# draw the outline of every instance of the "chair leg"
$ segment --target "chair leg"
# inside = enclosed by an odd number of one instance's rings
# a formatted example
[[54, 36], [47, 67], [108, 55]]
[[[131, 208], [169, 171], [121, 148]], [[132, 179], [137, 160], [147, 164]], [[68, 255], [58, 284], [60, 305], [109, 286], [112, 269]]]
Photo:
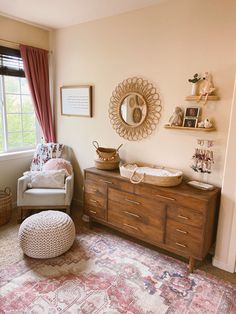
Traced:
[[66, 212], [69, 216], [70, 214], [70, 206], [66, 207]]
[[23, 219], [23, 211], [22, 207], [18, 207], [17, 210], [17, 223], [21, 223]]

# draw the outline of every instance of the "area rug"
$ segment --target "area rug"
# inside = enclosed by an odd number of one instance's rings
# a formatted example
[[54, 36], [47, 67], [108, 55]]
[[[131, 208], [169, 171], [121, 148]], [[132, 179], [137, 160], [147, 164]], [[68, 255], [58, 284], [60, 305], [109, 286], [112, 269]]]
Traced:
[[92, 231], [85, 229], [77, 236], [73, 247], [65, 254], [57, 258], [44, 260], [37, 260], [26, 257], [0, 271], [0, 313], [46, 313], [117, 314], [158, 314], [166, 313], [170, 314], [205, 313], [232, 314], [236, 312], [236, 290], [233, 286], [206, 274], [202, 271], [197, 270], [192, 274], [187, 273], [186, 264], [182, 262], [115, 235], [103, 230], [97, 229]]

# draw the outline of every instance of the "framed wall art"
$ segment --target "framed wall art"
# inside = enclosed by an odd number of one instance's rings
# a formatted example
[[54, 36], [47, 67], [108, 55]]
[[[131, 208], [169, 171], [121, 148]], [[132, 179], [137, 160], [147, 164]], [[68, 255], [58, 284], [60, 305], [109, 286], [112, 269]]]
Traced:
[[194, 118], [185, 117], [183, 123], [183, 127], [196, 128], [197, 126], [198, 119]]
[[185, 117], [194, 118], [198, 118], [200, 113], [200, 107], [187, 107], [185, 110]]
[[73, 116], [77, 116], [92, 117], [92, 86], [88, 85], [79, 85], [77, 86], [63, 86], [60, 88], [61, 100], [61, 114], [64, 115]]

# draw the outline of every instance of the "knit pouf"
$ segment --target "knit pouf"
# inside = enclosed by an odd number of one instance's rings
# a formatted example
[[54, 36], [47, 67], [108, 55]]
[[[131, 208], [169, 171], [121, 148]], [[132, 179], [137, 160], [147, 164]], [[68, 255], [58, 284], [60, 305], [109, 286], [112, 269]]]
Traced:
[[24, 220], [20, 227], [18, 237], [21, 247], [23, 251], [27, 256], [35, 258], [50, 258], [58, 256], [66, 252], [72, 245], [74, 241], [75, 237], [75, 227], [73, 222], [69, 215], [59, 211], [47, 210], [33, 215]]

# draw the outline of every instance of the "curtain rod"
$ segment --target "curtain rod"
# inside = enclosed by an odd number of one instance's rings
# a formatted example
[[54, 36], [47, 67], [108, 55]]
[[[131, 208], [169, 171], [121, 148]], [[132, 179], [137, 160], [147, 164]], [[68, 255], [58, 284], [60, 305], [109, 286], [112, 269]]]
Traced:
[[[0, 42], [1, 41], [8, 43], [14, 44], [18, 46], [20, 45], [20, 43], [13, 41], [8, 40], [0, 38]], [[50, 50], [47, 52], [52, 53], [52, 51]], [[42, 49], [44, 48], [34, 47], [37, 48]]]

